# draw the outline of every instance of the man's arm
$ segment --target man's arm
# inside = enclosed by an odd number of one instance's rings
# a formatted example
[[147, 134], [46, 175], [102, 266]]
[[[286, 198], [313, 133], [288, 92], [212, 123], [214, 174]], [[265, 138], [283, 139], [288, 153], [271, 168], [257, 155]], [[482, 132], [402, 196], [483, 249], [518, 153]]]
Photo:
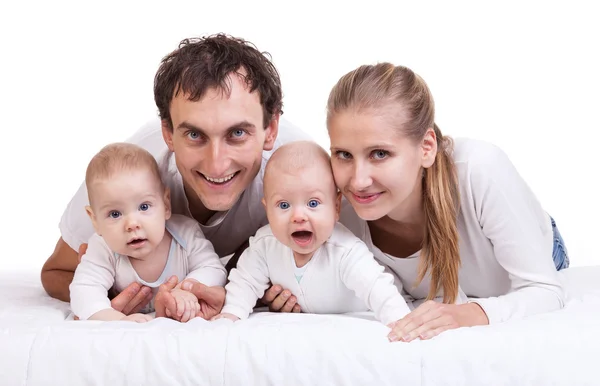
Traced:
[[[85, 254], [87, 244], [82, 244], [79, 252], [74, 251], [61, 237], [57, 243], [54, 252], [48, 259], [42, 268], [41, 275], [42, 284], [47, 293], [52, 297], [66, 302], [70, 302], [70, 292], [69, 287], [73, 279], [75, 270], [80, 261], [81, 255]], [[135, 282], [132, 283], [119, 294], [111, 300], [111, 306], [116, 310], [122, 312], [127, 315], [137, 313], [150, 302], [153, 296], [150, 288]]]
[[78, 264], [78, 253], [69, 246], [61, 237], [58, 241], [52, 254], [45, 263], [42, 268], [41, 275], [42, 284], [47, 293], [52, 297], [66, 302], [70, 302], [69, 287], [73, 279], [75, 270]]

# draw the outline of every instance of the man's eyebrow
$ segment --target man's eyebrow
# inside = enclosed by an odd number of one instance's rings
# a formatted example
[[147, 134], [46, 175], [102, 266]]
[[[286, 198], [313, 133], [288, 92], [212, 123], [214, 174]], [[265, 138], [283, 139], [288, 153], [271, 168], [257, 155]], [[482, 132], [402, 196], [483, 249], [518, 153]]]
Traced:
[[197, 131], [203, 133], [204, 133], [204, 130], [201, 128], [190, 123], [186, 121], [182, 121], [177, 127], [177, 130], [190, 130]]
[[[240, 129], [254, 129], [255, 125], [250, 122], [245, 120], [238, 122], [231, 125], [225, 131], [230, 131]], [[205, 131], [200, 127], [190, 123], [186, 121], [182, 121], [177, 127], [178, 130], [191, 130], [196, 131], [202, 134], [205, 134]]]

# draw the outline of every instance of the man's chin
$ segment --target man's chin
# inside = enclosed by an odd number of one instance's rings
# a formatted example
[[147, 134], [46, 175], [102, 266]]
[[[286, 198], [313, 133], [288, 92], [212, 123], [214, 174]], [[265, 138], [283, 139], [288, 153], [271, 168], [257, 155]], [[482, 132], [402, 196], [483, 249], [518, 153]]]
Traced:
[[240, 197], [241, 193], [239, 194], [235, 194], [235, 199], [223, 200], [202, 200], [205, 207], [209, 210], [215, 212], [224, 212], [229, 210], [236, 204]]

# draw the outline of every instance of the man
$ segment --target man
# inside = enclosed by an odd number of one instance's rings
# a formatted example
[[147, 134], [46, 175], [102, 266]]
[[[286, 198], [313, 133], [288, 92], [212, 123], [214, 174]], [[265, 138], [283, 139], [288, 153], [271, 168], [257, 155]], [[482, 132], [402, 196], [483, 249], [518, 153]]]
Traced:
[[[229, 267], [235, 264], [236, 258], [245, 249], [248, 239], [268, 221], [261, 201], [263, 169], [272, 151], [285, 142], [309, 138], [306, 134], [280, 118], [282, 111], [282, 93], [279, 74], [268, 58], [247, 41], [220, 34], [198, 39], [184, 39], [177, 49], [163, 59], [155, 77], [154, 93], [161, 120], [149, 122], [128, 140], [145, 148], [155, 156], [160, 165], [162, 178], [170, 189], [173, 212], [195, 218], [221, 258], [233, 254]], [[53, 253], [43, 266], [41, 276], [43, 286], [50, 296], [69, 302], [69, 286], [78, 263], [93, 232], [93, 228], [84, 208], [88, 201], [85, 184], [82, 185], [65, 210], [60, 223], [61, 236]], [[152, 297], [150, 289], [135, 282], [111, 301], [112, 308], [127, 314], [134, 313], [145, 306]], [[208, 318], [219, 312], [224, 300], [224, 289], [220, 287], [207, 287], [200, 284], [184, 283], [201, 301], [202, 317]], [[299, 311], [294, 298], [287, 290], [280, 294], [281, 288], [274, 286], [264, 298], [274, 310]], [[171, 288], [175, 284], [171, 281], [163, 288]], [[158, 307], [161, 302], [157, 299], [157, 315], [162, 314]]]

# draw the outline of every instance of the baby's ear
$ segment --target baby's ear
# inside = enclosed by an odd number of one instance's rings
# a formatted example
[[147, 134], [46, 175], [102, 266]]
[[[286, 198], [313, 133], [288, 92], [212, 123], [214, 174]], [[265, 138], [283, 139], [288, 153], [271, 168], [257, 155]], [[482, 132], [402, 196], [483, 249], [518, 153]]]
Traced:
[[339, 220], [341, 209], [341, 205], [342, 195], [341, 191], [338, 191], [336, 195], [335, 203], [336, 213], [336, 221], [340, 221]]
[[96, 217], [91, 207], [92, 206], [87, 205], [85, 208], [87, 215], [89, 216], [96, 233], [97, 233], [101, 236], [100, 232], [98, 230], [97, 222]]
[[264, 196], [261, 200], [262, 203], [266, 210], [266, 202], [264, 198]]
[[167, 219], [168, 220], [171, 216], [172, 212], [171, 207], [170, 193], [170, 189], [167, 187], [165, 187], [164, 195], [163, 197], [165, 208], [165, 219]]

